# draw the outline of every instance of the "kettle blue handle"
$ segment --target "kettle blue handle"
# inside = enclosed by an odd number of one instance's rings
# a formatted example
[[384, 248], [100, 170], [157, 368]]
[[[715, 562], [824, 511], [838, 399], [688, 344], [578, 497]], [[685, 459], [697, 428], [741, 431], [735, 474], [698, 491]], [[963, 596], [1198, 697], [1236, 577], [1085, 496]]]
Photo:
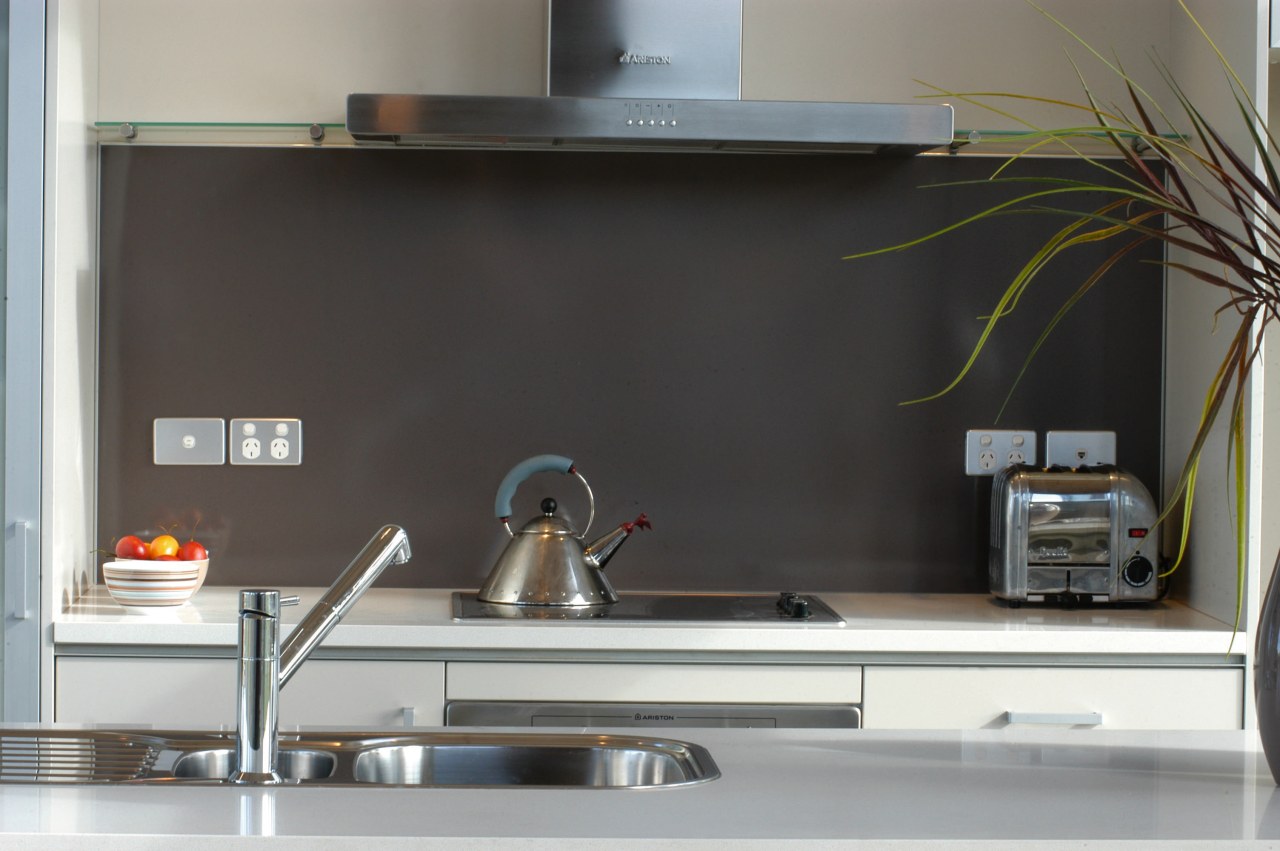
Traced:
[[529, 458], [519, 463], [508, 472], [499, 486], [495, 501], [495, 516], [500, 520], [506, 521], [512, 515], [511, 502], [519, 485], [532, 475], [541, 472], [558, 472], [567, 474], [573, 469], [573, 461], [567, 457], [545, 454]]

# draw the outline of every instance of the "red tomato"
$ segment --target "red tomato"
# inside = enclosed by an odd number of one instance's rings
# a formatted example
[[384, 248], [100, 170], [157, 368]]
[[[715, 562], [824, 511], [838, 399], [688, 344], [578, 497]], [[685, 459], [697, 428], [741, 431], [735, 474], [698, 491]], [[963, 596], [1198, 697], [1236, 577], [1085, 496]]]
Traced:
[[150, 553], [152, 559], [157, 559], [163, 556], [177, 556], [179, 549], [179, 543], [176, 538], [167, 534], [163, 534], [153, 539], [150, 543]]
[[161, 555], [154, 558], [154, 560], [165, 561], [176, 561], [180, 559], [175, 555]]
[[127, 534], [118, 540], [115, 547], [115, 554], [118, 559], [148, 559], [150, 556], [149, 545], [136, 536]]
[[203, 560], [208, 558], [208, 553], [205, 547], [193, 539], [182, 545], [178, 552], [178, 558], [185, 561], [198, 560]]

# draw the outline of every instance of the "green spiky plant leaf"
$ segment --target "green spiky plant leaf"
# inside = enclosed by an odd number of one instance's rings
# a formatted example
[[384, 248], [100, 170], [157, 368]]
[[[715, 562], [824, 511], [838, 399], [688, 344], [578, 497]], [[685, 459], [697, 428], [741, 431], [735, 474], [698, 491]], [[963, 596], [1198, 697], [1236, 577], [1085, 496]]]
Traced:
[[[1021, 145], [988, 179], [967, 183], [1008, 185], [1014, 196], [944, 228], [906, 242], [847, 256], [854, 259], [905, 250], [984, 220], [1013, 215], [1047, 215], [1064, 219], [1066, 223], [1032, 254], [1010, 282], [988, 317], [970, 355], [949, 384], [934, 393], [902, 404], [932, 401], [954, 390], [970, 372], [1000, 322], [1008, 318], [1037, 277], [1059, 257], [1079, 247], [1104, 243], [1114, 247], [1085, 277], [1044, 328], [1015, 378], [1010, 396], [1043, 344], [1062, 319], [1116, 264], [1142, 246], [1155, 242], [1175, 247], [1200, 260], [1196, 265], [1165, 259], [1162, 264], [1218, 290], [1223, 298], [1214, 321], [1235, 323], [1226, 352], [1209, 385], [1192, 444], [1158, 524], [1177, 514], [1182, 520], [1176, 558], [1161, 576], [1174, 572], [1184, 559], [1200, 459], [1215, 424], [1225, 413], [1234, 492], [1237, 576], [1234, 630], [1239, 629], [1247, 564], [1244, 394], [1266, 327], [1280, 316], [1280, 180], [1272, 156], [1279, 150], [1249, 93], [1227, 59], [1182, 0], [1178, 4], [1217, 56], [1239, 114], [1248, 129], [1253, 148], [1242, 155], [1231, 147], [1195, 105], [1165, 65], [1155, 65], [1177, 104], [1168, 111], [1127, 73], [1032, 0], [1026, 1], [1092, 54], [1123, 82], [1129, 100], [1124, 104], [1102, 104], [1076, 67], [1084, 97], [1080, 103], [1004, 92], [957, 92], [931, 85], [936, 97], [972, 104], [1018, 122], [1029, 129], [1017, 135]], [[1055, 148], [1098, 169], [1099, 181], [1009, 176], [1009, 165]], [[1050, 130], [1036, 127], [996, 104], [1022, 101], [1060, 108], [1079, 118], [1069, 126]], [[1071, 199], [1101, 193], [1104, 201], [1091, 210], [1070, 209]], [[1099, 139], [1105, 144], [1107, 156], [1094, 155]], [[1254, 171], [1254, 159], [1261, 163], [1261, 175]]]

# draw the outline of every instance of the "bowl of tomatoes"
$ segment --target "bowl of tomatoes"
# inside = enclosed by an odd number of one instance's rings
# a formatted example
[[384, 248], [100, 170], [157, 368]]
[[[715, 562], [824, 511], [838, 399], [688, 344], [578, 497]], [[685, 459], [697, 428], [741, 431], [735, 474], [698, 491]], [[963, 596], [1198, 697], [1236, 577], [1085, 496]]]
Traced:
[[193, 538], [182, 544], [172, 535], [165, 533], [147, 539], [137, 535], [126, 535], [117, 540], [114, 547], [115, 560], [105, 562], [102, 567], [103, 580], [112, 598], [124, 606], [151, 609], [183, 605], [199, 589], [207, 575], [209, 556], [207, 549]]

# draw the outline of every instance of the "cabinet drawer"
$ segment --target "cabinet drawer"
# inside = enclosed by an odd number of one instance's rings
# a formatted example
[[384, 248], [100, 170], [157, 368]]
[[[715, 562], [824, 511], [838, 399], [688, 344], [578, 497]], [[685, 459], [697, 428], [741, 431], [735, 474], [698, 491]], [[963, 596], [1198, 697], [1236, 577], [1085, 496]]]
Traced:
[[862, 670], [860, 666], [832, 666], [685, 664], [465, 663], [448, 663], [446, 692], [449, 700], [487, 700], [617, 702], [633, 701], [686, 703], [858, 704], [862, 693]]
[[963, 729], [1015, 727], [1040, 724], [1131, 729], [1241, 729], [1243, 705], [1243, 671], [1239, 669], [1179, 668], [931, 667], [874, 667], [865, 670], [864, 727], [871, 729]]
[[[55, 721], [73, 723], [144, 724], [218, 729], [235, 723], [236, 662], [232, 659], [214, 659], [59, 657], [55, 664]], [[383, 728], [405, 724], [404, 708], [412, 708], [416, 726], [443, 725], [443, 663], [415, 661], [311, 660], [302, 666], [281, 693], [280, 722], [282, 729], [291, 726], [357, 726]]]

